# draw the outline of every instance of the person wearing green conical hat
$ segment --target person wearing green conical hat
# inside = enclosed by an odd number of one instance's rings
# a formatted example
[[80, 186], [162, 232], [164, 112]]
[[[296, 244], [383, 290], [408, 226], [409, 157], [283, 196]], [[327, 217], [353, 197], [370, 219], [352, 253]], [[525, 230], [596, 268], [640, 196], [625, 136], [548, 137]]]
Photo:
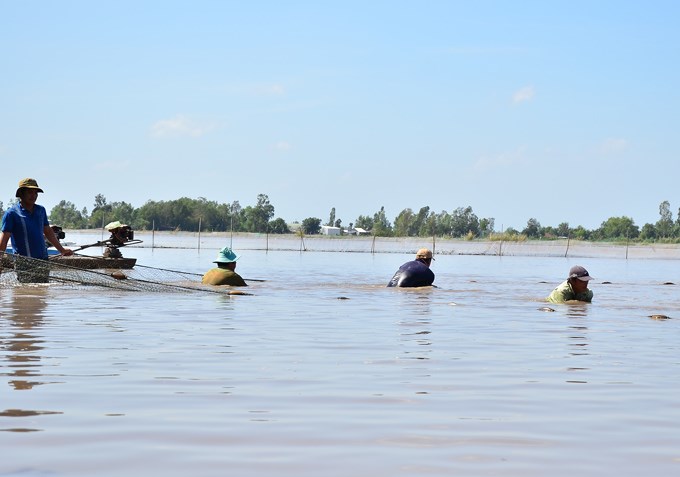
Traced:
[[215, 285], [248, 286], [243, 278], [235, 272], [236, 262], [240, 257], [234, 253], [230, 247], [225, 247], [218, 252], [217, 258], [214, 262], [218, 266], [205, 273], [202, 279], [203, 284]]

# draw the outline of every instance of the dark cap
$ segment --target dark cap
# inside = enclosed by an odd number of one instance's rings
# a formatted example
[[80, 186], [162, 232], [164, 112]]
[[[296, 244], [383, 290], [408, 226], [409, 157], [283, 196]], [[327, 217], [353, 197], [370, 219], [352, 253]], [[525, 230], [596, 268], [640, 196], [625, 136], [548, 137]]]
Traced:
[[584, 267], [580, 266], [573, 266], [569, 271], [569, 278], [577, 278], [582, 281], [588, 281], [593, 279], [589, 274], [589, 273]]

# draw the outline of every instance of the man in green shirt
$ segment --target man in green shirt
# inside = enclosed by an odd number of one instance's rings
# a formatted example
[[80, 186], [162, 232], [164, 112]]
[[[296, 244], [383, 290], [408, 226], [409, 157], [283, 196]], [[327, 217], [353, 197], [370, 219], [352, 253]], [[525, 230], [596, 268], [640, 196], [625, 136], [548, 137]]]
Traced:
[[239, 258], [229, 247], [225, 247], [219, 251], [217, 259], [213, 263], [217, 263], [217, 267], [212, 269], [205, 273], [202, 279], [202, 284], [216, 285], [247, 286], [243, 278], [235, 272], [236, 262]]
[[572, 301], [591, 302], [593, 297], [593, 291], [588, 289], [588, 283], [592, 278], [584, 267], [580, 266], [574, 266], [570, 269], [568, 279], [554, 289], [546, 300], [552, 303], [562, 303]]

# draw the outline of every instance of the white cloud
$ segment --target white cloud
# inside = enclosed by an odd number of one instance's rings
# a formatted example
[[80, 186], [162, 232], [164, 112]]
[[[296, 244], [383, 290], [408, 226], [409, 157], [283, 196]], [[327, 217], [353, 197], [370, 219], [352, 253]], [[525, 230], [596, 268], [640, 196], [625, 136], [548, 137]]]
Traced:
[[157, 138], [175, 136], [181, 136], [200, 137], [215, 129], [215, 124], [201, 124], [188, 118], [182, 114], [178, 114], [174, 118], [159, 120], [151, 126], [151, 135]]
[[526, 86], [516, 91], [513, 95], [512, 98], [513, 103], [517, 104], [528, 101], [532, 100], [535, 96], [535, 92], [533, 86]]
[[606, 154], [613, 154], [617, 153], [622, 152], [627, 149], [629, 144], [627, 140], [622, 138], [607, 138], [600, 144], [599, 149], [600, 152]]

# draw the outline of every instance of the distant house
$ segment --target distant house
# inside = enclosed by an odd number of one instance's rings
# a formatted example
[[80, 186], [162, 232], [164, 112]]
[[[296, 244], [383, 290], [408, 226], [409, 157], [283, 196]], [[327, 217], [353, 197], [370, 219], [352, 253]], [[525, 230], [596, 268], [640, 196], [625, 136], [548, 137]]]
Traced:
[[323, 235], [327, 235], [331, 236], [340, 235], [341, 233], [341, 228], [332, 226], [323, 225], [322, 227], [321, 225], [321, 234]]
[[344, 232], [350, 235], [365, 235], [370, 234], [370, 232], [365, 230], [365, 229], [357, 227], [358, 228], [354, 228], [348, 229]]

